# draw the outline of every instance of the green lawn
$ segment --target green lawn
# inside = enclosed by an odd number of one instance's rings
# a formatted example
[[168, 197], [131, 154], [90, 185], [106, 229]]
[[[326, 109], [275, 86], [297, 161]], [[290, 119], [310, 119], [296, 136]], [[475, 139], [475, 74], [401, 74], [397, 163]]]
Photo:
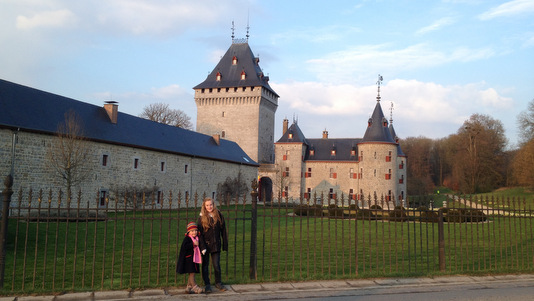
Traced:
[[[295, 216], [291, 208], [269, 207], [258, 206], [257, 280], [249, 279], [251, 213], [250, 205], [222, 206], [229, 233], [229, 250], [222, 255], [223, 281], [230, 284], [260, 281], [292, 281], [365, 277], [418, 276], [440, 274], [477, 273], [534, 272], [534, 235], [532, 218], [519, 218], [492, 216], [485, 223], [444, 223], [446, 266], [445, 272], [439, 270], [438, 249], [438, 224], [415, 221], [403, 222], [372, 220], [337, 219], [324, 217]], [[66, 222], [52, 219], [49, 223], [10, 219], [3, 294], [145, 288], [150, 287], [183, 286], [186, 278], [175, 274], [176, 257], [188, 222], [196, 219], [199, 209], [194, 208], [187, 210], [157, 210], [114, 213], [108, 213], [108, 218], [97, 221], [91, 219]]]

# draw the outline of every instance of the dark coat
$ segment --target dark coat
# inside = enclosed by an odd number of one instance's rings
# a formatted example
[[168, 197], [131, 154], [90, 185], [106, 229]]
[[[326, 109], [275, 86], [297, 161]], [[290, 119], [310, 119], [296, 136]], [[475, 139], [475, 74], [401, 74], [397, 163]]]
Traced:
[[176, 272], [180, 274], [193, 273], [199, 273], [199, 264], [193, 262], [194, 245], [192, 240], [189, 236], [185, 236], [182, 243], [179, 254], [176, 268]]
[[227, 232], [224, 218], [220, 212], [219, 213], [221, 218], [219, 222], [212, 227], [205, 229], [203, 228], [200, 216], [197, 222], [198, 228], [200, 234], [201, 246], [201, 250], [206, 249], [208, 253], [221, 252], [221, 246], [223, 251], [228, 251], [228, 236]]

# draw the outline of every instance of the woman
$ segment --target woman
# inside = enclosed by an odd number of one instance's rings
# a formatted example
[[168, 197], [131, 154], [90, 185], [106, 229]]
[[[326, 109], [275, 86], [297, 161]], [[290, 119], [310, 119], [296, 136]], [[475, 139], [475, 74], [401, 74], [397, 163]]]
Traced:
[[200, 215], [197, 223], [201, 239], [206, 252], [203, 251], [202, 260], [202, 276], [205, 286], [205, 292], [207, 293], [211, 292], [211, 284], [209, 276], [209, 262], [211, 258], [215, 276], [215, 287], [222, 291], [226, 290], [221, 280], [221, 272], [220, 261], [221, 249], [226, 252], [228, 249], [228, 243], [226, 227], [224, 218], [220, 211], [216, 207], [212, 198], [205, 198], [202, 205]]

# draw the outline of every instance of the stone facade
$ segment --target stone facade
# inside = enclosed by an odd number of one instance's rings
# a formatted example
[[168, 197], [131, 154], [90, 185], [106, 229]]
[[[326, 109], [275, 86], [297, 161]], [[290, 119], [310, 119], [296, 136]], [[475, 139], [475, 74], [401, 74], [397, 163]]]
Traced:
[[195, 89], [195, 100], [197, 107], [197, 131], [208, 135], [219, 134], [222, 138], [234, 141], [255, 161], [261, 163], [271, 163], [275, 160], [273, 155], [274, 127], [274, 120], [277, 107], [277, 100], [274, 94], [260, 86], [247, 87]]
[[[157, 203], [168, 203], [169, 192], [173, 194], [174, 206], [179, 193], [184, 200], [187, 196], [191, 199], [195, 193], [216, 198], [217, 185], [224, 182], [228, 176], [236, 177], [240, 173], [247, 185], [257, 176], [257, 167], [234, 163], [193, 157], [106, 143], [93, 142], [89, 141], [87, 145], [90, 151], [89, 161], [86, 168], [90, 170], [89, 175], [84, 182], [72, 189], [76, 192], [82, 190], [84, 201], [89, 201], [91, 207], [99, 207], [99, 199], [103, 194], [108, 196], [118, 190], [131, 189], [151, 189], [156, 188], [159, 193], [155, 197]], [[14, 162], [14, 192], [22, 188], [25, 202], [28, 190], [32, 189], [35, 193], [42, 189], [47, 193], [51, 188], [54, 193], [54, 202], [57, 197], [57, 192], [61, 189], [65, 191], [64, 181], [57, 176], [47, 165], [46, 151], [56, 136], [22, 131], [16, 132], [0, 128], [0, 155], [3, 159], [0, 163], [0, 174], [5, 175], [9, 174], [11, 168], [12, 146], [13, 133], [16, 133], [16, 138]]]
[[[378, 88], [377, 103], [364, 138], [342, 139], [329, 139], [326, 130], [323, 134], [323, 139], [306, 139], [296, 122], [288, 130], [288, 121], [284, 120], [284, 134], [275, 144], [273, 139], [275, 112], [277, 107], [278, 95], [272, 90], [258, 65], [259, 59], [254, 57], [247, 43], [233, 43], [214, 69], [203, 82], [194, 88], [197, 108], [197, 131], [210, 135], [219, 134], [224, 138], [237, 142], [247, 154], [261, 164], [257, 174], [260, 181], [260, 195], [269, 195], [264, 200], [281, 197], [296, 200], [304, 196], [310, 198], [316, 193], [330, 199], [341, 198], [355, 200], [374, 198], [389, 200], [398, 205], [405, 196], [406, 186], [406, 157], [400, 149], [396, 135], [384, 117], [380, 106], [380, 82]], [[379, 75], [379, 82], [383, 79]], [[314, 155], [316, 151], [320, 156]]]

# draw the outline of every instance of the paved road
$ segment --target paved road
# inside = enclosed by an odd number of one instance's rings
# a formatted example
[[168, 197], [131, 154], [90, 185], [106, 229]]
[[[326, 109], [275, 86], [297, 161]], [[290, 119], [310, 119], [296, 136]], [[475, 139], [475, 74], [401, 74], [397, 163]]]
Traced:
[[0, 301], [56, 301], [113, 300], [117, 301], [154, 300], [220, 300], [224, 301], [275, 300], [332, 300], [336, 301], [355, 300], [376, 301], [383, 300], [408, 301], [449, 300], [484, 300], [495, 301], [500, 300], [513, 301], [517, 300], [526, 301], [534, 301], [534, 274], [523, 274], [521, 275], [484, 276], [445, 276], [430, 278], [398, 278], [320, 281], [287, 283], [271, 283], [230, 285], [227, 292], [215, 292], [211, 294], [189, 295], [184, 293], [183, 289], [155, 289], [131, 292], [123, 291], [75, 293], [53, 296], [42, 296], [2, 297]]

